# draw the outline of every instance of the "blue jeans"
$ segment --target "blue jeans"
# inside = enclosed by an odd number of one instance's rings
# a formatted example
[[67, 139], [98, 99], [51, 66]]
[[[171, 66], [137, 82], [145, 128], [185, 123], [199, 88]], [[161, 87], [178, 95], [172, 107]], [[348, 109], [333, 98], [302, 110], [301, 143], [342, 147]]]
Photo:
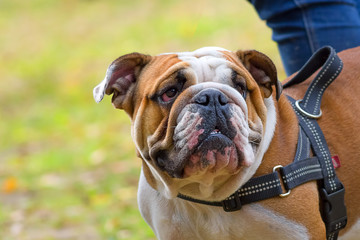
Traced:
[[249, 0], [253, 5], [257, 11], [261, 19], [265, 20], [267, 24], [273, 31], [272, 39], [277, 43], [287, 76], [299, 70], [314, 52], [321, 47], [327, 45], [334, 47], [337, 52], [349, 48], [360, 46], [360, 0]]

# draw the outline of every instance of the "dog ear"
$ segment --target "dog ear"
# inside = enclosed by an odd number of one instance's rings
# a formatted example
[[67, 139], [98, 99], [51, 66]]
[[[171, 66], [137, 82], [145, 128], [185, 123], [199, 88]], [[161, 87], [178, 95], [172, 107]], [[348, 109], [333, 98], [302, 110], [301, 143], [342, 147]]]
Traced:
[[282, 85], [277, 78], [277, 71], [275, 66], [271, 59], [264, 54], [255, 50], [248, 50], [244, 51], [239, 50], [236, 53], [239, 58], [255, 80], [262, 89], [266, 98], [270, 97], [272, 93], [272, 87], [274, 84], [276, 91], [276, 99], [279, 100], [282, 90]]
[[128, 97], [131, 93], [131, 88], [136, 81], [139, 76], [141, 71], [146, 64], [151, 61], [151, 56], [138, 53], [132, 53], [120, 57], [111, 63], [107, 70], [105, 78], [101, 83], [94, 88], [93, 93], [94, 98], [96, 102], [100, 102], [103, 98], [105, 93], [109, 95], [113, 94], [112, 101], [113, 105], [117, 108], [123, 109], [124, 102]]

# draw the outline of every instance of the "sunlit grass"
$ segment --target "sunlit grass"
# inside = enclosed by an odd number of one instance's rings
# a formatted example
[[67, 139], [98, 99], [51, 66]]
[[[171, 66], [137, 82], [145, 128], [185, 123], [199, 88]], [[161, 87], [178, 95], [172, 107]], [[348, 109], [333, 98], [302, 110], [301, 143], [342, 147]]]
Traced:
[[92, 100], [92, 89], [104, 76], [108, 64], [120, 55], [135, 51], [151, 54], [166, 52], [194, 50], [204, 46], [218, 46], [233, 50], [255, 48], [269, 55], [280, 69], [280, 79], [284, 76], [275, 44], [271, 40], [270, 30], [260, 21], [251, 7], [246, 1], [176, 1], [124, 1], [74, 1], [34, 0], [30, 1], [6, 0], [0, 2], [0, 188], [0, 235], [2, 239], [156, 239], [138, 212], [136, 201], [137, 185], [141, 162], [136, 156], [130, 135], [130, 121], [124, 112], [113, 109], [108, 98], [98, 105]]

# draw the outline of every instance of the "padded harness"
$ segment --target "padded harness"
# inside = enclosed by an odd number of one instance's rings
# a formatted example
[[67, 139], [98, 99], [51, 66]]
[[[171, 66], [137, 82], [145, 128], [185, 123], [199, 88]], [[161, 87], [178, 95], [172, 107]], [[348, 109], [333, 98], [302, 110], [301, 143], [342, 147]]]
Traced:
[[[278, 196], [285, 197], [290, 194], [290, 190], [304, 183], [317, 180], [320, 199], [320, 209], [321, 215], [326, 227], [326, 236], [327, 240], [336, 240], [338, 236], [339, 231], [345, 227], [347, 222], [346, 208], [344, 202], [344, 187], [337, 177], [330, 152], [323, 134], [318, 124], [316, 119], [320, 118], [322, 113], [320, 107], [323, 94], [325, 90], [336, 78], [342, 70], [343, 64], [333, 48], [326, 46], [317, 51], [300, 70], [296, 76], [283, 86], [285, 88], [301, 83], [311, 76], [316, 70], [321, 69], [312, 82], [304, 95], [303, 99], [295, 100], [287, 96], [298, 118], [299, 126], [299, 133], [297, 147], [294, 162], [286, 166], [275, 165], [272, 173], [257, 177], [252, 178], [244, 185], [233, 194], [223, 201], [213, 202], [196, 199], [180, 194], [178, 196], [179, 198], [197, 203], [215, 206], [222, 206], [225, 212], [230, 212], [240, 210], [242, 205]], [[310, 157], [311, 149], [314, 156]]]

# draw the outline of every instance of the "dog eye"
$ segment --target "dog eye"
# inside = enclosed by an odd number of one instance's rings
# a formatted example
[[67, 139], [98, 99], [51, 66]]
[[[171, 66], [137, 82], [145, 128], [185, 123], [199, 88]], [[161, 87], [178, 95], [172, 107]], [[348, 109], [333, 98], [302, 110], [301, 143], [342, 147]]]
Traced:
[[170, 88], [161, 95], [161, 100], [164, 102], [168, 102], [172, 100], [177, 96], [178, 92], [179, 91], [175, 88]]
[[184, 85], [187, 80], [184, 74], [181, 70], [176, 73], [175, 80], [174, 78], [172, 82], [174, 84], [168, 85], [169, 86], [162, 88], [164, 89], [157, 94], [152, 97], [154, 101], [156, 96], [157, 100], [164, 104], [171, 104], [178, 96], [182, 91], [184, 87]]
[[241, 83], [237, 83], [235, 86], [235, 87], [242, 95], [246, 90], [246, 89], [245, 85]]
[[235, 88], [237, 89], [239, 93], [243, 96], [244, 99], [246, 99], [247, 91], [247, 89], [245, 85], [243, 84], [237, 84]]
[[246, 98], [247, 89], [246, 84], [246, 83], [245, 79], [234, 71], [232, 75], [232, 79], [234, 88], [245, 98]]

